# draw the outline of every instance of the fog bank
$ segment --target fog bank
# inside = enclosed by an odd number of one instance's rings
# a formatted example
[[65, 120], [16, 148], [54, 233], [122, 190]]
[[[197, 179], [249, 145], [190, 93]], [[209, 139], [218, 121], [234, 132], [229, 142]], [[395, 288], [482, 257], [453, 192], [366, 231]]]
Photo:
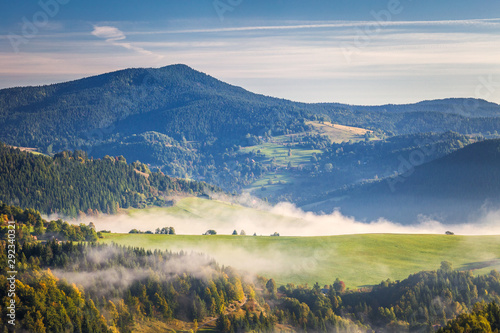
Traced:
[[421, 215], [419, 223], [410, 225], [403, 225], [393, 221], [380, 219], [366, 223], [344, 215], [337, 211], [330, 214], [317, 214], [304, 211], [290, 203], [280, 203], [273, 206], [249, 195], [229, 198], [234, 202], [215, 200], [194, 199], [182, 200], [174, 207], [131, 211], [115, 215], [88, 216], [78, 219], [68, 220], [72, 223], [86, 223], [93, 222], [98, 230], [108, 230], [118, 233], [127, 233], [132, 229], [155, 232], [156, 228], [174, 227], [177, 234], [192, 235], [201, 235], [209, 229], [215, 229], [218, 234], [231, 234], [235, 229], [239, 234], [242, 229], [249, 235], [269, 235], [277, 232], [282, 236], [317, 236], [376, 233], [421, 234], [443, 234], [448, 230], [461, 235], [483, 235], [500, 234], [500, 209], [487, 211], [465, 224], [446, 225]]

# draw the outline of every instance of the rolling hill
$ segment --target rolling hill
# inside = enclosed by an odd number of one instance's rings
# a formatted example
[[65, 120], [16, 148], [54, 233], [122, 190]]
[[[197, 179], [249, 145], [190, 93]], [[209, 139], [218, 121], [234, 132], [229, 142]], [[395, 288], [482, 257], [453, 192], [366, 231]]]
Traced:
[[423, 270], [437, 269], [442, 261], [450, 261], [459, 270], [472, 270], [479, 274], [487, 273], [500, 266], [498, 244], [499, 236], [468, 236], [424, 235], [397, 235], [385, 234], [312, 237], [220, 236], [154, 235], [135, 234], [106, 234], [103, 243], [114, 243], [126, 246], [142, 247], [152, 250], [158, 249], [176, 251], [182, 250], [207, 253], [221, 264], [228, 265], [243, 271], [275, 278], [278, 284], [294, 283], [314, 285], [317, 281], [321, 286], [331, 284], [337, 277], [346, 282], [347, 286], [353, 288], [377, 284], [386, 279], [397, 280], [406, 278], [410, 274]]
[[[307, 207], [309, 209], [328, 211], [332, 206], [339, 207], [341, 212], [359, 219], [374, 220], [382, 217], [396, 222], [409, 223], [415, 222], [421, 218], [428, 218], [450, 223], [463, 223], [476, 221], [491, 209], [498, 209], [500, 202], [500, 139], [480, 142], [467, 146], [441, 158], [418, 166], [411, 164], [412, 158], [411, 154], [402, 155], [397, 175], [383, 180], [352, 187], [346, 190], [335, 191], [329, 194], [329, 201]], [[419, 154], [417, 150], [413, 157], [416, 161]]]

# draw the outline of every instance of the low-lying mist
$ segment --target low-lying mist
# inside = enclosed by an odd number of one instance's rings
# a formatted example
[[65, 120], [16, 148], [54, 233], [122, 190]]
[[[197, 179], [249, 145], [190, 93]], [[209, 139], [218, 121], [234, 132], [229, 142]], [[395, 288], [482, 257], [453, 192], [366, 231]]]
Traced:
[[[239, 234], [243, 229], [247, 235], [269, 235], [276, 232], [283, 236], [319, 236], [378, 233], [419, 234], [442, 234], [449, 231], [462, 235], [483, 235], [500, 234], [500, 209], [485, 211], [468, 223], [462, 224], [444, 224], [421, 215], [419, 223], [408, 225], [401, 224], [396, 221], [389, 221], [383, 218], [368, 222], [361, 222], [335, 211], [330, 214], [317, 214], [304, 211], [290, 203], [280, 203], [273, 206], [249, 195], [243, 195], [238, 197], [216, 197], [220, 200], [188, 199], [181, 200], [175, 207], [153, 209], [137, 210], [115, 215], [88, 216], [78, 219], [68, 220], [72, 223], [86, 223], [93, 222], [98, 230], [109, 230], [116, 233], [127, 233], [132, 229], [155, 232], [156, 228], [174, 227], [177, 234], [192, 235], [200, 235], [211, 229], [216, 230], [218, 234], [231, 234], [235, 229]], [[53, 219], [54, 215], [47, 218]]]
[[[491, 250], [491, 246], [483, 248], [477, 244], [482, 240], [450, 238], [435, 238], [437, 243], [430, 256], [413, 237], [405, 240], [417, 243], [407, 247], [398, 247], [398, 239], [390, 237], [383, 240], [358, 236], [341, 240], [300, 238], [298, 242], [293, 238], [228, 237], [222, 240], [208, 236], [197, 238], [183, 237], [171, 238], [163, 234], [157, 237], [117, 238], [113, 237], [109, 240], [119, 244], [155, 249], [204, 253], [223, 265], [228, 265], [253, 276], [257, 274], [275, 278], [281, 283], [293, 282], [298, 283], [332, 283], [335, 276], [344, 279], [349, 286], [357, 286], [379, 282], [388, 278], [405, 278], [408, 274], [422, 270], [438, 268], [441, 260], [450, 260], [459, 265], [484, 262], [491, 266], [490, 261], [498, 258], [498, 252]], [[423, 217], [418, 224], [406, 225], [381, 219], [367, 223], [361, 222], [337, 212], [322, 215], [306, 212], [288, 203], [282, 203], [272, 206], [248, 195], [230, 199], [219, 197], [212, 200], [193, 198], [181, 199], [174, 207], [132, 210], [116, 215], [89, 216], [70, 222], [87, 224], [93, 221], [98, 230], [109, 230], [116, 233], [127, 233], [132, 229], [155, 232], [156, 228], [173, 227], [178, 235], [200, 235], [211, 229], [216, 230], [219, 235], [231, 235], [235, 229], [239, 234], [243, 229], [247, 235], [261, 235], [268, 236], [276, 232], [283, 236], [316, 236], [370, 234], [441, 234], [451, 231], [458, 235], [485, 235], [500, 234], [500, 210], [486, 212], [468, 224], [444, 224]], [[370, 271], [369, 278], [364, 277], [359, 271]], [[396, 251], [399, 257], [396, 267], [393, 261]]]

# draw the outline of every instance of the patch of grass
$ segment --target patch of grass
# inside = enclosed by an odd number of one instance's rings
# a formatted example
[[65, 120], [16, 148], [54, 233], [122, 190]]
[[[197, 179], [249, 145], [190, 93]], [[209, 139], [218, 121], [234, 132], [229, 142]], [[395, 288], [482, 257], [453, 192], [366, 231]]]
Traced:
[[[258, 151], [265, 156], [263, 163], [270, 163], [274, 161], [276, 164], [284, 167], [288, 166], [288, 163], [291, 162], [293, 166], [297, 166], [309, 163], [311, 157], [314, 153], [319, 154], [321, 153], [321, 150], [313, 149], [308, 149], [300, 148], [293, 146], [288, 146], [284, 144], [278, 143], [263, 143], [263, 144], [241, 148], [241, 153], [247, 153], [253, 151], [257, 152]], [[291, 150], [290, 154], [289, 152], [290, 148]]]
[[352, 140], [355, 142], [364, 140], [364, 136], [367, 132], [371, 132], [371, 131], [361, 128], [354, 127], [335, 124], [328, 122], [309, 121], [305, 124], [312, 125], [314, 129], [311, 134], [316, 134], [325, 135], [329, 137], [332, 142], [339, 143], [346, 142]]
[[437, 270], [443, 260], [453, 262], [455, 268], [462, 269], [479, 268], [473, 272], [485, 273], [500, 266], [499, 261], [494, 259], [500, 258], [500, 236], [463, 236], [378, 234], [314, 237], [215, 236], [182, 236], [115, 234], [107, 234], [102, 241], [147, 248], [178, 251], [183, 250], [202, 252], [214, 257], [220, 264], [229, 265], [248, 272], [275, 278], [279, 284], [291, 283], [312, 285], [317, 281], [320, 285], [331, 284], [338, 277], [351, 288], [377, 284], [386, 279], [398, 280], [406, 278], [410, 274], [423, 270]]
[[[144, 320], [136, 321], [132, 332], [143, 333], [151, 333], [164, 332], [171, 333], [192, 332], [193, 327], [192, 323], [185, 322], [178, 320], [172, 320], [169, 322], [163, 322], [156, 320], [151, 319], [149, 320]], [[209, 330], [205, 332], [210, 332]]]

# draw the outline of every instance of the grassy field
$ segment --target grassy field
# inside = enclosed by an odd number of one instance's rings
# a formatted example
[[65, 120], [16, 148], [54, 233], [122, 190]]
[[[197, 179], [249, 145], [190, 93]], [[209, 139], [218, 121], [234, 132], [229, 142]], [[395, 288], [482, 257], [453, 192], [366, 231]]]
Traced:
[[367, 132], [371, 132], [371, 131], [361, 128], [347, 126], [334, 124], [327, 122], [310, 121], [305, 123], [314, 127], [313, 133], [316, 134], [325, 135], [329, 137], [332, 142], [339, 143], [346, 142], [351, 140], [356, 141], [364, 140], [364, 136]]
[[228, 265], [251, 273], [275, 278], [279, 284], [293, 283], [299, 284], [320, 282], [320, 285], [330, 284], [338, 277], [345, 282], [348, 287], [353, 288], [376, 284], [386, 279], [398, 280], [406, 278], [410, 274], [423, 270], [434, 270], [440, 267], [440, 262], [445, 260], [453, 263], [455, 268], [466, 270], [473, 269], [475, 273], [486, 273], [500, 266], [500, 236], [465, 236], [376, 234], [318, 237], [215, 236], [177, 236], [134, 234], [109, 234], [101, 241], [107, 243], [114, 242], [118, 244], [157, 249], [178, 251], [183, 250], [207, 253], [221, 264]]
[[[286, 146], [278, 142], [274, 143], [265, 143], [258, 145], [241, 148], [241, 152], [245, 153], [260, 150], [261, 154], [265, 155], [264, 163], [270, 163], [273, 159], [276, 164], [286, 167], [290, 161], [292, 166], [296, 166], [304, 164], [309, 163], [311, 157], [314, 153], [319, 154], [323, 151], [320, 150], [297, 148], [293, 146]], [[289, 148], [291, 148], [291, 154], [289, 157]]]

